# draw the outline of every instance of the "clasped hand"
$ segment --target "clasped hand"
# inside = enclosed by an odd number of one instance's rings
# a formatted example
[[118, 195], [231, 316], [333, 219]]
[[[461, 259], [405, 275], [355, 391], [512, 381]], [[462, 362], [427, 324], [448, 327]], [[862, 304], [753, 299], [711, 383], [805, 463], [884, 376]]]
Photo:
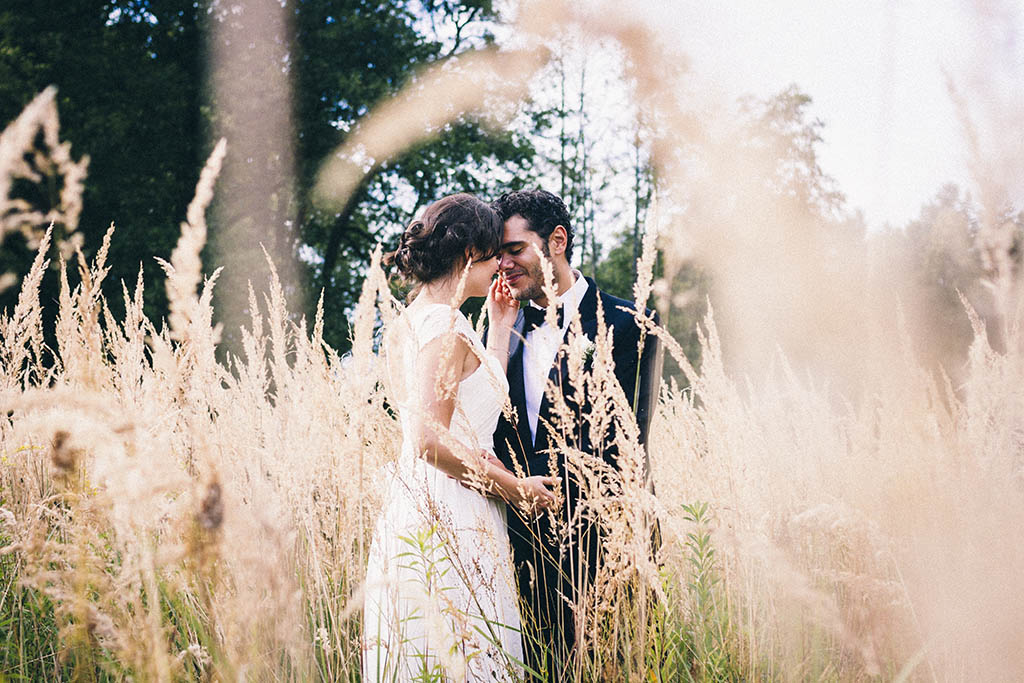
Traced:
[[[537, 476], [516, 478], [515, 482], [506, 492], [505, 496], [508, 501], [524, 512], [530, 514], [539, 514], [544, 511], [558, 508], [559, 500], [556, 490], [561, 481], [561, 477]], [[494, 465], [508, 472], [503, 463], [493, 454], [485, 453], [484, 458]]]

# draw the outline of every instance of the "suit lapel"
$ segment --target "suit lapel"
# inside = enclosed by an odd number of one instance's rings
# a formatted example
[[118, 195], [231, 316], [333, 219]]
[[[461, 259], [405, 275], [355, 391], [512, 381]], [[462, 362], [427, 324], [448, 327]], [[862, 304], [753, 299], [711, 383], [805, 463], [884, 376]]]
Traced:
[[518, 352], [522, 350], [522, 345], [523, 339], [522, 330], [525, 322], [524, 315], [521, 310], [513, 327], [510, 340], [509, 351], [509, 359]]
[[516, 421], [515, 428], [524, 451], [529, 448], [530, 452], [523, 452], [523, 457], [528, 458], [532, 456], [532, 443], [526, 406], [523, 358], [524, 346], [522, 342], [523, 314], [520, 313], [512, 332], [510, 343], [510, 352], [507, 375], [509, 384], [509, 395], [511, 403], [516, 412]]

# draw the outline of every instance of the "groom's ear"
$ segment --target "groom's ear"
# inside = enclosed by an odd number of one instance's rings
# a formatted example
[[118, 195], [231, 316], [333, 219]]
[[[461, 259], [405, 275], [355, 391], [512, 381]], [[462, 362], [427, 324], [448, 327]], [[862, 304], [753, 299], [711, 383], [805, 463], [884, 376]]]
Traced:
[[566, 250], [568, 241], [567, 232], [564, 226], [558, 225], [553, 230], [548, 239], [549, 252], [553, 255], [564, 255]]

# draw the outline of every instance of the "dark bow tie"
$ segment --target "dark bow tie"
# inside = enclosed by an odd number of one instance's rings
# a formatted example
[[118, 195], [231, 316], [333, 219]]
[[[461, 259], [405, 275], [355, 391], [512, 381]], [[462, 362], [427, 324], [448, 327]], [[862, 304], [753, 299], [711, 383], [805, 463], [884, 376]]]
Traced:
[[[523, 309], [524, 317], [524, 325], [522, 333], [524, 336], [534, 329], [545, 323], [546, 308], [539, 308], [529, 305]], [[559, 329], [563, 326], [563, 306], [557, 306], [557, 325]]]

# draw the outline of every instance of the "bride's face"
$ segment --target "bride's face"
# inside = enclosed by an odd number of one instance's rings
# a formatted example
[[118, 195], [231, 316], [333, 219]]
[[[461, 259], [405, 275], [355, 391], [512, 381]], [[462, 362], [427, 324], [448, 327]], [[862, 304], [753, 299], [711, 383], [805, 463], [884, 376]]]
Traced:
[[488, 258], [483, 259], [475, 258], [472, 254], [466, 253], [470, 264], [466, 280], [464, 294], [468, 297], [486, 296], [491, 283], [498, 270], [499, 259], [497, 254]]

